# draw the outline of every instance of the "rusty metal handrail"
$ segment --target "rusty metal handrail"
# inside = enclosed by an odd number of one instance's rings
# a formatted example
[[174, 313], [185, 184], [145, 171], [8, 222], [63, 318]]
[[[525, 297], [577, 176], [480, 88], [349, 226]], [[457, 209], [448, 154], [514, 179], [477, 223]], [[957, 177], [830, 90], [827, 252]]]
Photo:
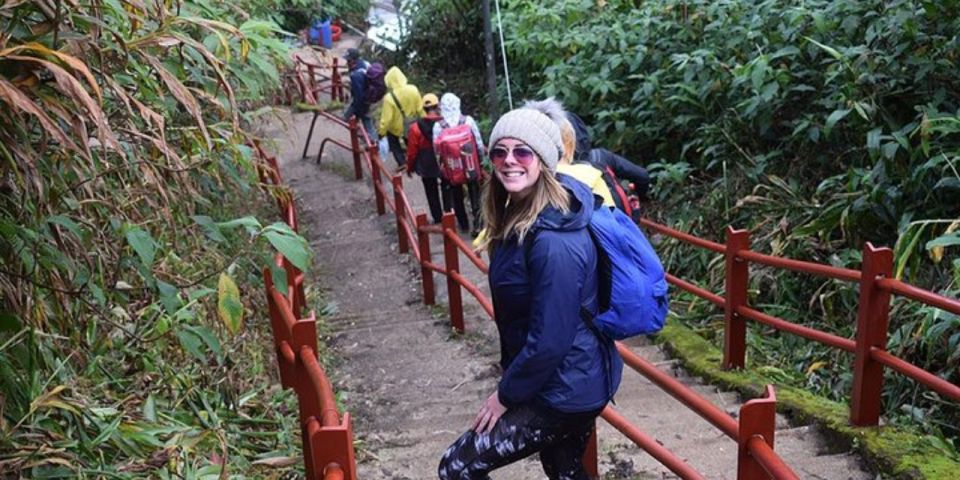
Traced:
[[890, 278], [881, 278], [876, 281], [878, 287], [891, 293], [899, 295], [955, 314], [960, 316], [960, 301], [943, 296], [936, 293], [907, 284], [899, 280]]
[[279, 308], [280, 316], [283, 321], [286, 328], [286, 334], [288, 338], [292, 333], [293, 327], [297, 321], [294, 315], [290, 302], [276, 288], [272, 288], [269, 293], [273, 301]]
[[448, 272], [449, 277], [450, 276], [459, 284], [475, 297], [478, 302], [485, 311], [492, 319], [494, 315], [494, 313], [491, 301], [484, 295], [476, 285], [471, 282], [458, 272]]
[[442, 235], [443, 233], [443, 229], [441, 225], [437, 224], [429, 224], [431, 225], [426, 225], [418, 227], [418, 231], [426, 233], [430, 233]]
[[668, 375], [646, 360], [632, 352], [620, 342], [616, 342], [617, 349], [626, 364], [645, 377], [719, 429], [730, 438], [738, 439], [738, 422], [724, 411], [678, 381]]
[[691, 283], [685, 281], [671, 274], [667, 273], [666, 276], [668, 283], [672, 284], [688, 292], [706, 300], [722, 308], [724, 305], [725, 301], [723, 297], [710, 292]]
[[321, 406], [321, 425], [327, 427], [340, 425], [340, 416], [331, 384], [324, 370], [319, 364], [315, 352], [309, 346], [304, 346], [300, 348], [299, 356], [302, 361]]
[[747, 440], [748, 450], [750, 454], [770, 477], [777, 480], [799, 480], [800, 478], [775, 452], [773, 448], [765, 442], [763, 438], [759, 436], [755, 436]]
[[658, 223], [645, 219], [641, 219], [640, 224], [648, 228], [678, 240], [698, 246], [712, 251], [718, 253], [723, 253], [727, 250], [724, 245], [696, 237], [690, 234], [679, 231]]
[[786, 332], [836, 348], [849, 352], [854, 352], [856, 349], [856, 342], [852, 340], [793, 323], [778, 317], [772, 316], [751, 308], [744, 306], [736, 308], [736, 313], [744, 317]]
[[824, 277], [854, 282], [860, 281], [861, 276], [861, 272], [855, 270], [830, 266], [817, 263], [767, 255], [752, 251], [742, 251], [737, 254], [737, 257], [756, 263], [802, 273], [806, 273]]
[[908, 362], [886, 351], [873, 347], [870, 351], [870, 355], [874, 360], [892, 369], [925, 385], [931, 389], [960, 403], [960, 387], [950, 382]]
[[454, 242], [458, 248], [482, 273], [487, 274], [489, 273], [489, 266], [479, 258], [471, 247], [461, 238], [459, 236], [456, 231], [448, 229], [444, 231], [444, 235], [450, 238], [452, 242]]
[[317, 156], [316, 163], [320, 164], [326, 144], [329, 142], [342, 148], [352, 152], [352, 147], [345, 144], [337, 140], [327, 137], [321, 143], [320, 150]]
[[700, 480], [706, 478], [671, 451], [663, 446], [655, 439], [647, 435], [608, 405], [603, 410], [600, 416], [612, 426], [663, 465], [684, 480]]

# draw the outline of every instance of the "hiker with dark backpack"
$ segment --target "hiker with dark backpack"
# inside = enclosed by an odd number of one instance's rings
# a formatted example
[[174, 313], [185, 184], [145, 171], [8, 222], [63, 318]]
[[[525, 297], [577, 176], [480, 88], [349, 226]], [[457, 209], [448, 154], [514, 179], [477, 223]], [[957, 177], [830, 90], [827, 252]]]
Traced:
[[646, 169], [604, 148], [593, 148], [589, 132], [583, 120], [576, 113], [566, 112], [567, 119], [576, 131], [577, 145], [573, 162], [591, 165], [603, 173], [603, 178], [611, 192], [614, 203], [618, 208], [632, 217], [636, 216], [629, 202], [628, 193], [619, 182], [625, 179], [634, 185], [634, 191], [641, 200], [646, 200], [650, 183], [650, 178]]
[[351, 99], [349, 105], [344, 112], [343, 119], [347, 120], [355, 116], [365, 129], [371, 142], [375, 143], [378, 139], [370, 114], [370, 107], [382, 98], [386, 88], [383, 84], [383, 66], [378, 63], [371, 64], [361, 57], [359, 50], [351, 47], [344, 56], [349, 71]]
[[407, 160], [406, 173], [409, 178], [414, 172], [421, 178], [429, 207], [434, 223], [441, 223], [442, 215], [440, 192], [440, 170], [434, 150], [433, 139], [434, 124], [441, 119], [439, 112], [439, 102], [437, 96], [431, 92], [423, 96], [423, 108], [425, 115], [410, 126], [407, 138], [407, 147], [406, 154]]
[[484, 188], [483, 211], [486, 233], [483, 245], [490, 257], [488, 277], [500, 342], [502, 375], [496, 390], [484, 401], [471, 427], [443, 455], [438, 470], [439, 479], [484, 479], [493, 470], [538, 452], [543, 469], [549, 479], [587, 479], [582, 460], [595, 420], [618, 388], [623, 364], [612, 340], [595, 333], [583, 318], [581, 312], [599, 313], [599, 290], [598, 252], [588, 228], [594, 209], [594, 197], [586, 186], [567, 176], [554, 173], [563, 149], [559, 128], [544, 112], [522, 107], [505, 114], [496, 122], [490, 137], [490, 158], [494, 172]]
[[[433, 139], [438, 162], [440, 166], [445, 209], [452, 203], [460, 230], [464, 232], [470, 232], [473, 237], [477, 236], [481, 228], [481, 218], [480, 195], [481, 183], [485, 176], [480, 159], [485, 157], [483, 140], [476, 122], [471, 116], [462, 114], [460, 98], [449, 92], [441, 96], [440, 105], [441, 120], [434, 124]], [[467, 191], [471, 205], [473, 230], [467, 216], [464, 198], [464, 186]]]
[[406, 163], [405, 149], [400, 139], [406, 139], [406, 134], [410, 125], [423, 115], [421, 94], [416, 86], [409, 84], [406, 77], [398, 67], [394, 66], [388, 69], [384, 78], [388, 91], [384, 97], [378, 129], [380, 136], [386, 138], [391, 152], [398, 166], [398, 170], [402, 170]]

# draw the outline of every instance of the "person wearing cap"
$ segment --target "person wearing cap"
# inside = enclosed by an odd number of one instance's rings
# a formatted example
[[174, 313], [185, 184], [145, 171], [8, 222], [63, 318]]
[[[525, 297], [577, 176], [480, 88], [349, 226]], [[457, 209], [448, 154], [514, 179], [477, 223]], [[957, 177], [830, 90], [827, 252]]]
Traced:
[[366, 70], [369, 66], [369, 62], [362, 58], [358, 49], [354, 48], [349, 48], [344, 56], [349, 71], [351, 100], [350, 104], [344, 112], [343, 119], [348, 121], [353, 115], [361, 122], [370, 137], [370, 141], [375, 142], [378, 140], [377, 133], [370, 116], [370, 105], [366, 103], [365, 97], [366, 79]]
[[618, 388], [623, 364], [612, 341], [593, 332], [580, 315], [596, 315], [598, 291], [597, 250], [587, 229], [594, 207], [594, 198], [587, 186], [565, 175], [554, 173], [564, 152], [560, 129], [552, 119], [536, 108], [518, 108], [500, 117], [490, 134], [489, 153], [494, 173], [483, 189], [483, 213], [486, 231], [483, 246], [490, 256], [488, 279], [500, 342], [502, 374], [497, 389], [483, 402], [470, 428], [444, 452], [437, 471], [440, 479], [486, 479], [490, 471], [538, 452], [545, 475], [551, 479], [587, 479], [582, 462], [594, 421]]
[[388, 91], [383, 101], [378, 129], [379, 136], [388, 138], [389, 149], [401, 170], [405, 165], [405, 149], [401, 142], [405, 137], [406, 129], [417, 119], [424, 115], [422, 108], [422, 99], [418, 88], [414, 85], [409, 83], [404, 73], [398, 67], [394, 66], [388, 69], [384, 79]]
[[[472, 237], [477, 237], [481, 229], [481, 207], [480, 194], [482, 177], [472, 181], [468, 181], [465, 186], [470, 200], [473, 226], [471, 231], [464, 200], [464, 185], [451, 185], [447, 182], [443, 182], [444, 202], [445, 210], [449, 211], [448, 205], [452, 205], [460, 230], [464, 232], [470, 232]], [[452, 93], [447, 91], [440, 99], [440, 111], [441, 119], [433, 125], [433, 139], [439, 139], [443, 130], [463, 123], [468, 125], [473, 134], [480, 159], [485, 158], [485, 151], [483, 139], [475, 120], [469, 115], [464, 115], [461, 111], [461, 99]]]
[[443, 211], [448, 207], [445, 195], [443, 209], [441, 209], [440, 184], [440, 170], [434, 150], [433, 144], [434, 124], [440, 120], [439, 107], [439, 101], [435, 93], [429, 93], [423, 96], [423, 109], [426, 114], [411, 126], [407, 135], [406, 170], [408, 178], [415, 172], [421, 178], [432, 218], [435, 223], [441, 223]]

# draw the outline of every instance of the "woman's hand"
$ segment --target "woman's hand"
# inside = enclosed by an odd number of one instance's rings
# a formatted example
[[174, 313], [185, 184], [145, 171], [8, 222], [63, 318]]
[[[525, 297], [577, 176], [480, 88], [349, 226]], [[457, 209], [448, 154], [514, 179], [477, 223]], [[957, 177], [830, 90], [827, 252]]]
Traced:
[[495, 391], [489, 396], [480, 409], [475, 419], [473, 430], [477, 433], [489, 433], [493, 428], [501, 416], [505, 413], [506, 409], [500, 402], [498, 396], [498, 392]]

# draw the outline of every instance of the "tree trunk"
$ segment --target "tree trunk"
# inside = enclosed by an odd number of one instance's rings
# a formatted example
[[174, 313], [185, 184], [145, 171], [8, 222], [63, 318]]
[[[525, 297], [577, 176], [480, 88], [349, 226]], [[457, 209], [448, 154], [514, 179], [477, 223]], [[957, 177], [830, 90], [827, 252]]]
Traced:
[[488, 114], [491, 120], [495, 120], [499, 114], [496, 79], [496, 72], [490, 10], [490, 4], [491, 0], [481, 0], [482, 6], [485, 60], [487, 91]]

